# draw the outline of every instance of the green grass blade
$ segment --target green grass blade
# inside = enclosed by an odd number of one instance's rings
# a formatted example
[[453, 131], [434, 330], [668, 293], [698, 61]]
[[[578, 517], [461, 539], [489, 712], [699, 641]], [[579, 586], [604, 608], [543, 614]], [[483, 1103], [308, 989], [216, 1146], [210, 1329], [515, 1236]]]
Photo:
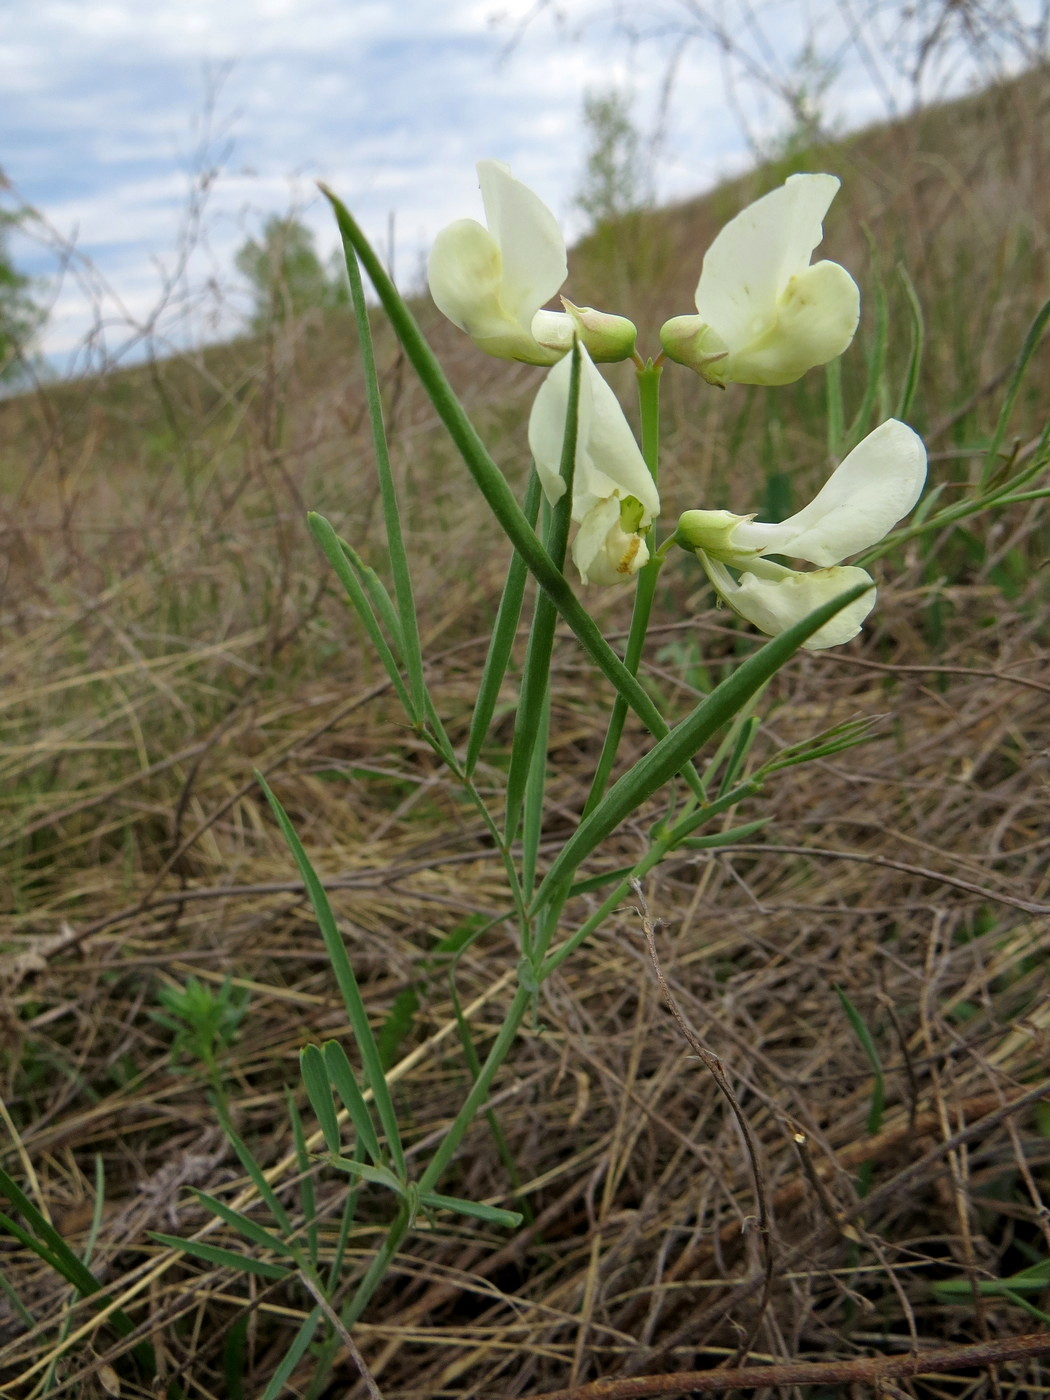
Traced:
[[902, 263], [897, 270], [904, 289], [908, 305], [911, 325], [911, 350], [901, 394], [894, 416], [906, 422], [913, 404], [919, 381], [925, 345], [925, 323], [921, 304], [915, 285]]
[[749, 715], [740, 724], [734, 743], [721, 777], [718, 793], [719, 798], [724, 796], [734, 784], [753, 743], [761, 722], [757, 715]]
[[[474, 771], [492, 720], [501, 687], [509, 665], [522, 609], [527, 571], [524, 559], [518, 551], [513, 551], [475, 703], [467, 744], [464, 771], [469, 776]], [[523, 505], [524, 517], [533, 526], [537, 518], [542, 490], [537, 473], [533, 470], [530, 476]]]
[[982, 485], [993, 475], [997, 465], [999, 453], [1009, 425], [1015, 403], [1029, 365], [1041, 343], [1050, 317], [1050, 300], [1046, 300], [1037, 314], [1028, 332], [1008, 387], [988, 452], [982, 477]]
[[330, 1040], [322, 1046], [325, 1066], [331, 1082], [347, 1110], [361, 1143], [376, 1166], [386, 1166], [386, 1161], [371, 1116], [344, 1048], [338, 1041]]
[[[873, 295], [875, 314], [874, 343], [867, 360], [865, 388], [862, 400], [842, 443], [842, 450], [847, 451], [863, 438], [869, 430], [876, 406], [883, 388], [889, 336], [889, 311], [887, 295], [881, 276], [876, 273]], [[869, 245], [874, 249], [873, 241], [869, 238]]]
[[[10, 1304], [13, 1311], [19, 1318], [25, 1327], [32, 1329], [36, 1324], [36, 1320], [27, 1308], [4, 1273], [0, 1270], [0, 1289]], [[0, 1224], [5, 1226], [10, 1223], [7, 1218], [0, 1213]]]
[[317, 1269], [319, 1239], [316, 1215], [316, 1200], [311, 1163], [301, 1116], [292, 1095], [287, 1093], [287, 1105], [295, 1149], [299, 1176], [299, 1191], [301, 1208], [304, 1220], [308, 1254], [313, 1267]]
[[358, 333], [379, 486], [387, 538], [387, 543], [403, 645], [403, 658], [408, 677], [408, 686], [417, 722], [421, 723], [425, 712], [426, 688], [424, 679], [422, 652], [408, 560], [401, 530], [401, 516], [391, 467], [383, 417], [382, 399], [375, 360], [369, 315], [357, 256], [344, 238], [345, 260]]
[[246, 1311], [232, 1325], [224, 1341], [222, 1353], [222, 1367], [225, 1384], [225, 1400], [244, 1400], [244, 1378], [248, 1369], [247, 1346], [247, 1337], [250, 1314]]
[[663, 737], [669, 729], [653, 701], [608, 645], [596, 624], [576, 598], [567, 580], [553, 563], [521, 509], [500, 470], [489, 455], [447, 381], [440, 366], [409, 311], [368, 242], [341, 201], [322, 184], [321, 189], [331, 203], [345, 244], [354, 250], [362, 263], [417, 375], [494, 516], [590, 657], [655, 737]]
[[517, 1228], [522, 1223], [523, 1217], [521, 1213], [488, 1206], [462, 1199], [425, 1191], [420, 1198], [422, 1204], [431, 1208], [448, 1210], [466, 1216], [511, 1229]]
[[307, 890], [343, 1000], [389, 1149], [396, 1173], [401, 1179], [406, 1177], [404, 1157], [396, 1115], [375, 1038], [371, 1028], [357, 981], [325, 891], [286, 813], [261, 774], [257, 772], [256, 776], [267, 798], [289, 846]]
[[873, 1087], [867, 1125], [867, 1133], [872, 1136], [879, 1132], [883, 1120], [885, 1101], [885, 1082], [880, 1058], [873, 1039], [865, 1022], [842, 988], [836, 986], [835, 990], [843, 1009], [873, 1071]]
[[149, 1236], [160, 1243], [212, 1265], [233, 1268], [241, 1272], [249, 1273], [273, 1280], [281, 1280], [289, 1277], [293, 1271], [221, 1247], [151, 1231]]
[[355, 574], [344, 550], [343, 544], [326, 518], [311, 512], [308, 516], [309, 528], [342, 583], [353, 606], [410, 719], [417, 720], [419, 716], [414, 707], [401, 675], [400, 668], [380, 627], [363, 585]]
[[868, 591], [868, 585], [859, 585], [825, 604], [750, 656], [663, 739], [616, 782], [593, 812], [584, 819], [551, 866], [532, 904], [538, 909], [546, 896], [573, 875], [584, 859], [634, 811], [687, 764], [702, 745], [737, 714], [759, 687], [767, 682], [809, 637], [840, 611]]
[[297, 1251], [290, 1245], [245, 1215], [235, 1210], [208, 1193], [198, 1189], [195, 1194], [200, 1204], [241, 1234], [245, 1239], [262, 1247], [284, 1255], [294, 1261], [298, 1261]]
[[[0, 1191], [22, 1216], [29, 1228], [25, 1229], [5, 1214], [0, 1213], [0, 1226], [33, 1252], [76, 1289], [81, 1297], [96, 1297], [104, 1307], [110, 1300], [102, 1291], [102, 1285], [7, 1173], [0, 1167]], [[119, 1336], [126, 1337], [135, 1331], [134, 1323], [123, 1309], [116, 1309], [109, 1314], [109, 1320]], [[146, 1343], [140, 1343], [133, 1349], [136, 1359], [146, 1372], [151, 1376], [156, 1368], [152, 1348]]]
[[289, 1348], [271, 1377], [260, 1400], [279, 1400], [287, 1382], [309, 1346], [322, 1316], [321, 1307], [315, 1307], [306, 1317], [300, 1326]]
[[[505, 840], [509, 847], [516, 837], [530, 776], [535, 781], [532, 759], [540, 734], [545, 708], [549, 706], [550, 668], [557, 612], [546, 593], [541, 593], [537, 601], [527, 649], [516, 718], [506, 790]], [[581, 361], [579, 345], [574, 343], [566, 419], [559, 472], [566, 487], [562, 497], [550, 512], [545, 544], [550, 560], [560, 572], [563, 568], [570, 526], [577, 440]]]
[[336, 1110], [334, 1105], [328, 1071], [322, 1051], [314, 1044], [307, 1044], [300, 1052], [300, 1070], [309, 1101], [320, 1126], [329, 1152], [338, 1156], [342, 1146]]

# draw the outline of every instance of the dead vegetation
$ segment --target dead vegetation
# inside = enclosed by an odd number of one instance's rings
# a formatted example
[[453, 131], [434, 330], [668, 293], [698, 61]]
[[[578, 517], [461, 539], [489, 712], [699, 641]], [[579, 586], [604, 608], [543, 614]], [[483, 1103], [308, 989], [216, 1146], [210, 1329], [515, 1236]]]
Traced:
[[[193, 1186], [254, 1209], [255, 1194], [220, 1130], [202, 1070], [151, 1014], [189, 978], [248, 997], [219, 1065], [237, 1124], [293, 1214], [300, 1199], [286, 1107], [303, 1043], [349, 1033], [309, 904], [251, 774], [257, 766], [277, 789], [326, 882], [376, 1026], [388, 1025], [392, 1082], [411, 1155], [423, 1160], [468, 1082], [456, 1005], [482, 1048], [502, 1022], [518, 955], [499, 921], [450, 964], [435, 943], [498, 916], [507, 901], [495, 852], [425, 747], [415, 745], [301, 521], [307, 506], [323, 510], [375, 565], [383, 559], [356, 360], [345, 323], [332, 318], [291, 328], [270, 347], [251, 342], [2, 403], [0, 856], [3, 1101], [0, 1164], [93, 1270], [137, 1331], [126, 1339], [13, 1235], [1, 1238], [0, 1369], [3, 1395], [260, 1395], [312, 1301], [305, 1291], [182, 1259], [149, 1232], [189, 1235], [205, 1225]], [[880, 606], [865, 636], [839, 652], [799, 656], [766, 694], [759, 757], [849, 717], [879, 715], [866, 746], [784, 773], [740, 814], [773, 819], [749, 844], [672, 858], [550, 982], [491, 1100], [518, 1182], [479, 1119], [442, 1189], [529, 1212], [514, 1236], [439, 1220], [416, 1235], [352, 1336], [384, 1397], [532, 1395], [589, 1381], [776, 1361], [839, 1361], [1008, 1339], [1046, 1323], [1039, 1288], [998, 1282], [1049, 1260], [1050, 1074], [1046, 512], [1035, 499], [902, 549], [881, 564]], [[1022, 85], [853, 140], [835, 155], [848, 179], [827, 247], [866, 275], [867, 305], [901, 256], [920, 290], [929, 344], [916, 424], [928, 430], [935, 481], [964, 483], [996, 420], [1004, 381], [1047, 285], [1047, 229], [1036, 191], [1047, 160], [1045, 87]], [[431, 675], [453, 737], [465, 733], [505, 559], [425, 401], [388, 338], [380, 344]], [[820, 374], [789, 391], [711, 393], [684, 373], [666, 375], [668, 500], [719, 505], [728, 482], [772, 495], [805, 462], [800, 497], [825, 467]], [[677, 569], [659, 599], [647, 674], [673, 712], [752, 641], [711, 608], [699, 576]], [[551, 753], [557, 800], [545, 841], [553, 852], [579, 817], [607, 706], [566, 636], [557, 650]], [[419, 309], [507, 475], [521, 482], [534, 370], [485, 361]], [[741, 200], [735, 189], [655, 218], [651, 255], [666, 272], [647, 325], [686, 309], [706, 238]], [[1031, 1359], [899, 1381], [902, 1393], [933, 1397], [1039, 1393], [1046, 1369]], [[1031, 455], [1047, 414], [1045, 346], [1016, 404], [1005, 451]], [[646, 916], [669, 991], [705, 1052], [718, 1059], [751, 1137], [665, 1008], [644, 933]], [[346, 1181], [317, 1162], [312, 1168], [323, 1254], [331, 1255]], [[366, 1193], [344, 1267], [347, 1287], [367, 1262], [387, 1205]], [[483, 781], [498, 793], [514, 695], [510, 687]], [[358, 1365], [340, 1344], [326, 1396], [360, 1386]], [[602, 854], [615, 867], [656, 813], [642, 812]], [[908, 338], [894, 287], [890, 373], [901, 375]], [[591, 601], [609, 635], [625, 627], [627, 602], [605, 595]], [[155, 1348], [159, 1390], [126, 1357], [142, 1337]], [[287, 1392], [308, 1395], [318, 1362], [305, 1354]], [[582, 923], [597, 897], [581, 896], [570, 914]]]

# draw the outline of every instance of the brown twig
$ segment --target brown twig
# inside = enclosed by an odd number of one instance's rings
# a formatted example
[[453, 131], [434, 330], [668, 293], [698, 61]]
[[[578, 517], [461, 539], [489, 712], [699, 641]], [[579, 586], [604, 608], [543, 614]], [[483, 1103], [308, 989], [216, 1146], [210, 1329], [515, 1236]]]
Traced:
[[530, 1400], [632, 1400], [678, 1392], [710, 1393], [733, 1390], [808, 1385], [861, 1385], [873, 1387], [885, 1381], [981, 1367], [1050, 1353], [1050, 1333], [1043, 1332], [990, 1341], [881, 1357], [862, 1358], [849, 1361], [783, 1363], [728, 1369], [715, 1369], [619, 1379], [601, 1380], [572, 1388], [533, 1396]]

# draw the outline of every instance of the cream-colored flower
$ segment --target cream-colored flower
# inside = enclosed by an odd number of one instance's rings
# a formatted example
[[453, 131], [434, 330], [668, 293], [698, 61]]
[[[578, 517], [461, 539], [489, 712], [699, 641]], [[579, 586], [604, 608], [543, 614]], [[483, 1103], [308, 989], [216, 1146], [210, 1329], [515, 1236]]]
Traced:
[[[610, 584], [627, 580], [648, 562], [649, 552], [644, 538], [659, 509], [659, 493], [613, 391], [598, 371], [582, 345], [571, 516], [579, 526], [571, 553], [584, 583]], [[567, 488], [560, 471], [567, 416], [572, 360], [568, 355], [550, 371], [537, 395], [529, 420], [529, 442], [547, 501], [556, 505]]]
[[626, 359], [633, 351], [637, 332], [629, 320], [567, 303], [563, 312], [541, 310], [559, 291], [568, 276], [565, 241], [552, 212], [499, 161], [480, 161], [477, 167], [488, 228], [471, 219], [458, 220], [437, 235], [428, 263], [428, 279], [433, 300], [444, 315], [470, 336], [477, 346], [493, 356], [541, 365], [553, 365], [569, 351], [577, 333], [597, 359], [612, 360]]
[[826, 260], [810, 265], [811, 254], [823, 237], [822, 221], [841, 182], [827, 174], [800, 174], [789, 177], [784, 185], [752, 203], [722, 229], [705, 256], [695, 298], [698, 314], [673, 318], [661, 328], [661, 341], [667, 356], [694, 369], [711, 383], [786, 384], [842, 353], [850, 345], [859, 319], [859, 291], [852, 277], [840, 265]]
[[[875, 602], [875, 584], [863, 569], [839, 564], [842, 559], [872, 546], [884, 537], [917, 502], [926, 478], [926, 453], [920, 437], [904, 424], [891, 418], [854, 447], [810, 504], [781, 524], [767, 524], [723, 510], [684, 512], [674, 537], [681, 546], [696, 553], [717, 593], [735, 612], [769, 635], [778, 635], [821, 605], [860, 583], [869, 582], [872, 589], [836, 615], [804, 644], [812, 650], [841, 644], [856, 635]], [[765, 557], [770, 554], [786, 555], [823, 566], [811, 571], [795, 571]]]

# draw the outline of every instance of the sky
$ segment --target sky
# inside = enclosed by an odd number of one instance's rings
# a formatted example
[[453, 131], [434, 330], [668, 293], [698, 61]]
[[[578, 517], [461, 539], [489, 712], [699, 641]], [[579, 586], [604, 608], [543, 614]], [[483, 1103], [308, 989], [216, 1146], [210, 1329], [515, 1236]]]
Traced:
[[[575, 202], [586, 153], [581, 114], [585, 91], [627, 93], [643, 134], [662, 133], [653, 156], [654, 192], [661, 202], [694, 194], [750, 163], [751, 141], [772, 141], [789, 120], [767, 81], [788, 83], [802, 75], [807, 44], [834, 65], [823, 107], [835, 129], [864, 125], [911, 100], [892, 48], [913, 43], [892, 0], [858, 0], [872, 10], [865, 47], [852, 45], [843, 26], [853, 0], [710, 0], [701, 25], [685, 0], [453, 0], [210, 0], [10, 0], [0, 11], [0, 167], [10, 184], [5, 207], [21, 202], [38, 213], [9, 244], [19, 269], [38, 277], [38, 295], [51, 308], [40, 346], [56, 371], [74, 373], [139, 356], [150, 334], [161, 351], [231, 334], [243, 325], [251, 301], [232, 264], [236, 251], [272, 215], [293, 212], [314, 231], [323, 256], [336, 248], [332, 220], [314, 185], [319, 178], [333, 186], [381, 248], [393, 246], [395, 274], [405, 285], [418, 285], [427, 247], [438, 230], [457, 217], [482, 217], [474, 165], [479, 158], [501, 158], [550, 205], [571, 238], [584, 230]], [[926, 96], [963, 88], [975, 79], [957, 54], [927, 77]], [[1036, 13], [1037, 0], [994, 0], [1001, 14]], [[662, 106], [669, 63], [677, 53], [667, 107]]]

